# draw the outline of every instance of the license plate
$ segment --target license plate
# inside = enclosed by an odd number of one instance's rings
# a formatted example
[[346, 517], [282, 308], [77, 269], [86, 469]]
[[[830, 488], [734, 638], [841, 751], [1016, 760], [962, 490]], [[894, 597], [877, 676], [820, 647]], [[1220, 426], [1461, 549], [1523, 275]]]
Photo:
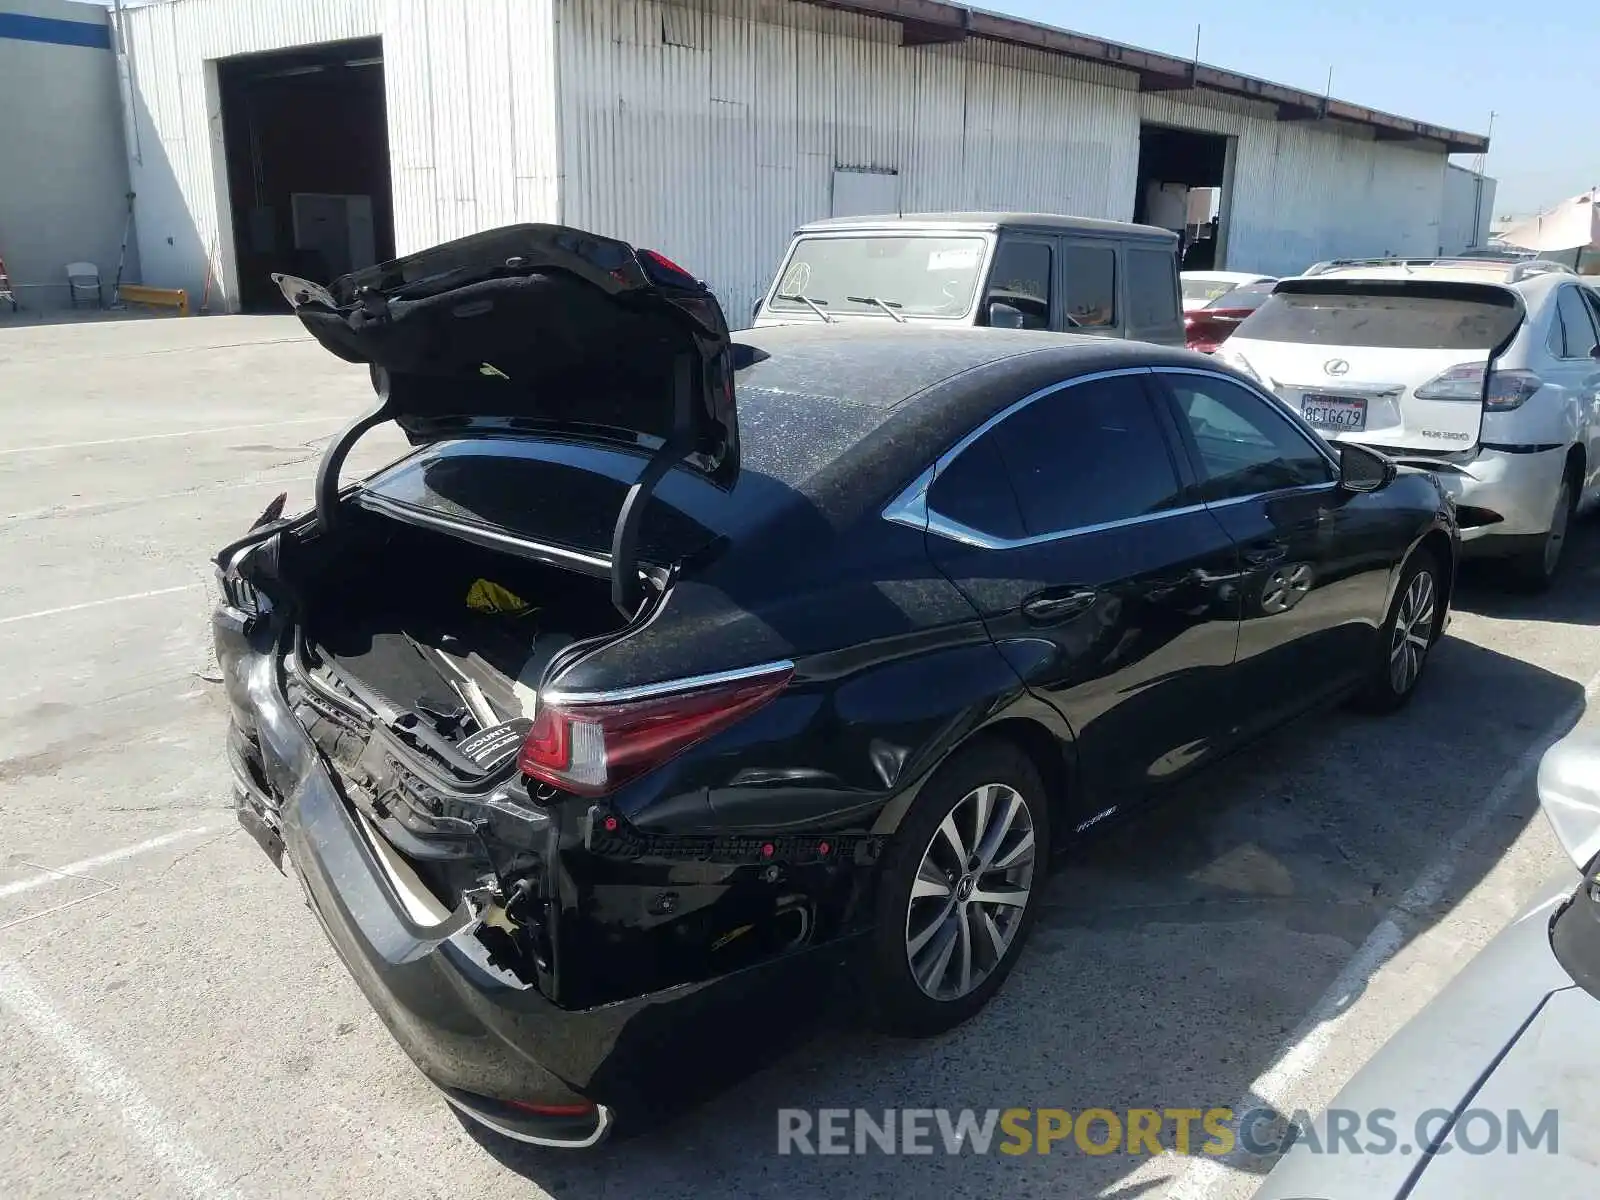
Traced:
[[1367, 399], [1363, 397], [1333, 396], [1308, 393], [1302, 396], [1302, 413], [1307, 422], [1317, 428], [1339, 431], [1360, 431], [1365, 429], [1367, 420]]

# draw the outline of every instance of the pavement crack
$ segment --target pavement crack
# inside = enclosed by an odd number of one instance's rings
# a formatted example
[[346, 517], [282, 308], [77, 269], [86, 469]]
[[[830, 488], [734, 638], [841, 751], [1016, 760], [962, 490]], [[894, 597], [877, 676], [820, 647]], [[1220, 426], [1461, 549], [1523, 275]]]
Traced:
[[225, 830], [215, 836], [203, 840], [179, 854], [154, 876], [158, 879], [163, 878], [183, 862], [211, 845], [230, 839], [233, 835], [233, 830]]

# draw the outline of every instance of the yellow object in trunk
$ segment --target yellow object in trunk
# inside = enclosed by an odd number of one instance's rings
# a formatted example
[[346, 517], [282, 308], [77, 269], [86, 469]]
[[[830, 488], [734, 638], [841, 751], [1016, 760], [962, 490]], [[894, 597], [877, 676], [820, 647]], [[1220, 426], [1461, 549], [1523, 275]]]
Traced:
[[469, 588], [466, 599], [468, 608], [478, 613], [520, 616], [533, 612], [535, 608], [504, 586], [480, 577]]

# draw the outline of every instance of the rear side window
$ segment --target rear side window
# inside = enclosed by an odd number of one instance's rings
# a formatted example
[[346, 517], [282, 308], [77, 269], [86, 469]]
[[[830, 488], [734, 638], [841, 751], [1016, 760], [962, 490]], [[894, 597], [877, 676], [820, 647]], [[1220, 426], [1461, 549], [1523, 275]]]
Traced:
[[1010, 305], [1022, 313], [1022, 329], [1048, 329], [1050, 325], [1052, 259], [1051, 246], [1046, 242], [1004, 237], [997, 247], [984, 309], [986, 320], [989, 305], [997, 302]]
[[1034, 402], [997, 426], [993, 435], [1008, 472], [1027, 534], [1038, 535], [1066, 531], [1152, 514], [1175, 505], [1180, 487], [1166, 442], [1142, 383], [1134, 376], [1118, 376], [1068, 387]]
[[1520, 315], [1514, 306], [1401, 286], [1392, 288], [1331, 288], [1325, 292], [1275, 292], [1235, 331], [1238, 338], [1309, 345], [1480, 351], [1500, 344], [1512, 331]]
[[1128, 299], [1131, 327], [1137, 329], [1155, 328], [1177, 322], [1179, 314], [1174, 257], [1168, 252], [1131, 248], [1127, 251]]
[[1562, 288], [1558, 294], [1557, 320], [1553, 325], [1551, 340], [1551, 351], [1556, 351], [1557, 324], [1564, 337], [1564, 349], [1558, 356], [1575, 359], [1591, 357], [1597, 343], [1597, 338], [1588, 307], [1578, 289], [1570, 286]]
[[1116, 253], [1112, 247], [1077, 244], [1067, 244], [1063, 250], [1066, 314], [1078, 326], [1090, 328], [1114, 327], [1118, 321], [1116, 306]]
[[992, 432], [973, 443], [939, 472], [928, 493], [928, 507], [933, 513], [985, 534], [1008, 539], [1025, 536], [1025, 531], [1005, 465]]

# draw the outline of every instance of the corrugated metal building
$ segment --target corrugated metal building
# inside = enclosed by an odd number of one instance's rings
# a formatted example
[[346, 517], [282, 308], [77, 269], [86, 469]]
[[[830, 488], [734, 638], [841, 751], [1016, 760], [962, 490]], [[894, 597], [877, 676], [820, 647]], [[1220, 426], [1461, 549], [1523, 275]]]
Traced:
[[1487, 246], [1495, 199], [1496, 181], [1480, 173], [1450, 164], [1446, 170], [1443, 208], [1439, 240], [1441, 253], [1454, 254]]
[[[261, 262], [312, 239], [303, 226], [348, 223], [350, 255], [405, 251], [518, 219], [562, 221], [660, 248], [707, 278], [736, 317], [748, 312], [796, 224], [866, 202], [903, 211], [980, 208], [1049, 211], [1127, 220], [1144, 216], [1140, 184], [1167, 176], [1222, 187], [1218, 265], [1286, 274], [1322, 257], [1439, 251], [1449, 152], [1481, 152], [1486, 140], [1208, 67], [931, 0], [169, 0], [124, 14], [142, 157], [132, 165], [145, 281], [201, 289], [236, 308]], [[377, 71], [388, 169], [371, 200], [339, 200], [353, 184], [292, 183], [269, 160], [265, 94], [325, 69], [353, 78]], [[322, 114], [363, 108], [328, 91]], [[319, 121], [302, 114], [298, 144], [316, 141]], [[293, 50], [280, 58], [238, 58]]]

